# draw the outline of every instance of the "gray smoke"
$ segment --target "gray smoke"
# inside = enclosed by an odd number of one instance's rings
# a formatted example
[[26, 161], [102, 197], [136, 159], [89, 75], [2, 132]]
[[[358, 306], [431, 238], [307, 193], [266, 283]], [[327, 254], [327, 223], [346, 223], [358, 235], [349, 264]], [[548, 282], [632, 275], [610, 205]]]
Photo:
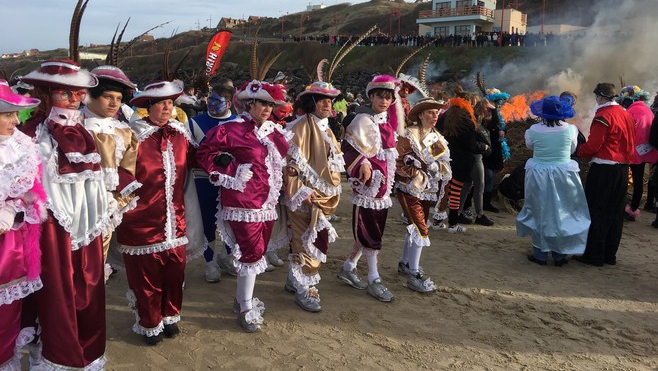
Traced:
[[[590, 10], [597, 13], [591, 27], [581, 33], [582, 36], [562, 37], [559, 45], [543, 47], [534, 47], [535, 55], [508, 63], [502, 64], [487, 59], [480, 65], [475, 66], [474, 71], [480, 70], [485, 77], [488, 87], [496, 87], [513, 95], [533, 92], [539, 90], [546, 90], [552, 95], [556, 95], [565, 90], [570, 90], [578, 95], [576, 110], [580, 120], [588, 122], [592, 115], [595, 105], [592, 91], [598, 82], [610, 82], [615, 84], [618, 91], [622, 88], [620, 81], [620, 75], [626, 85], [638, 85], [653, 95], [658, 87], [658, 48], [654, 40], [658, 34], [658, 0], [636, 0], [630, 1], [600, 0]], [[560, 20], [565, 24], [579, 24], [575, 13], [572, 18]], [[470, 76], [469, 80], [474, 82], [474, 76]]]

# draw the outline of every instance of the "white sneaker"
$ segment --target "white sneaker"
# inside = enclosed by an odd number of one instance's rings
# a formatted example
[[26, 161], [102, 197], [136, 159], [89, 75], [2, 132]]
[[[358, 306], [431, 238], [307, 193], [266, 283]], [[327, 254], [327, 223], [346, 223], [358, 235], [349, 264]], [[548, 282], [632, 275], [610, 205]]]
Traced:
[[405, 214], [403, 213], [401, 213], [399, 218], [402, 223], [406, 225], [409, 225], [410, 224]]
[[277, 251], [267, 251], [265, 254], [267, 260], [269, 264], [270, 264], [277, 267], [285, 265], [284, 264], [284, 263], [279, 257], [276, 252]]
[[207, 262], [205, 264], [205, 280], [210, 283], [215, 283], [220, 282], [221, 278], [221, 271], [215, 259], [211, 260], [213, 261]]
[[450, 227], [447, 229], [449, 233], [462, 233], [466, 232], [467, 229], [464, 227], [458, 224], [457, 225]]
[[433, 230], [439, 230], [446, 229], [447, 227], [447, 226], [443, 220], [432, 219], [432, 221], [430, 227]]

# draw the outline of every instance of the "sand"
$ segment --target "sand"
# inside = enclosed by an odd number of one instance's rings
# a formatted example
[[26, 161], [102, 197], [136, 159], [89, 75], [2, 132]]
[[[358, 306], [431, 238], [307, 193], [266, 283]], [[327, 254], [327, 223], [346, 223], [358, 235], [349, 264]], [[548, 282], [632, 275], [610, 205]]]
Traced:
[[[225, 275], [220, 283], [210, 284], [203, 279], [203, 261], [188, 263], [180, 335], [149, 348], [131, 329], [135, 317], [127, 308], [125, 272], [121, 271], [112, 277], [107, 286], [107, 370], [523, 370], [658, 370], [658, 269], [656, 249], [658, 230], [649, 226], [655, 214], [643, 213], [638, 221], [626, 223], [616, 266], [592, 267], [573, 261], [562, 267], [536, 265], [526, 260], [531, 242], [516, 236], [514, 215], [505, 211], [488, 215], [495, 223], [493, 227], [471, 226], [465, 234], [449, 234], [446, 230], [430, 231], [431, 246], [424, 249], [421, 263], [427, 274], [440, 286], [437, 292], [421, 295], [406, 288], [406, 278], [396, 272], [405, 230], [399, 219], [400, 209], [396, 201], [389, 212], [380, 267], [382, 279], [396, 296], [392, 303], [383, 303], [339, 281], [335, 276], [352, 245], [350, 192], [344, 184], [345, 192], [338, 211], [343, 220], [334, 224], [340, 237], [330, 248], [327, 262], [321, 269], [322, 280], [318, 286], [323, 310], [319, 313], [307, 313], [294, 304], [293, 296], [283, 290], [288, 265], [258, 276], [255, 293], [266, 304], [265, 323], [260, 333], [244, 333], [231, 310], [235, 289], [235, 278]], [[366, 274], [363, 258], [358, 269]]]

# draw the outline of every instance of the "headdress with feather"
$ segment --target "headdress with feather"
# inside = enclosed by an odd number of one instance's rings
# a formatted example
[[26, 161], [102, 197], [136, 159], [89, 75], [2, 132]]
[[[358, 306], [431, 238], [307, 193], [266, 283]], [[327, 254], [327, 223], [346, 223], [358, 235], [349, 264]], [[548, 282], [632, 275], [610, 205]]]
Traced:
[[110, 45], [110, 49], [106, 57], [105, 64], [112, 65], [117, 67], [121, 67], [122, 63], [120, 59], [121, 55], [127, 50], [134, 44], [142, 39], [143, 36], [147, 34], [154, 29], [159, 28], [171, 22], [171, 21], [162, 23], [156, 26], [151, 28], [137, 36], [132, 39], [124, 45], [122, 47], [121, 44], [122, 38], [129, 22], [131, 21], [129, 17], [121, 30], [121, 31], [117, 36], [118, 30], [119, 32], [120, 23], [118, 24], [114, 34]]
[[[421, 65], [418, 73], [418, 77], [411, 76], [400, 72], [402, 65], [398, 68], [398, 70], [396, 74], [401, 81], [412, 87], [421, 94], [423, 98], [429, 97], [429, 90], [427, 86], [426, 74], [428, 65], [429, 65], [431, 54], [428, 54], [424, 60]], [[418, 52], [420, 50], [416, 50], [414, 54]], [[411, 94], [414, 91], [410, 91]]]
[[250, 63], [250, 73], [252, 80], [264, 81], [267, 73], [272, 66], [276, 61], [282, 54], [282, 52], [275, 54], [271, 50], [262, 62], [258, 61], [257, 51], [258, 39], [255, 38], [253, 44], [252, 49], [252, 53]]
[[[318, 64], [316, 70], [317, 74], [317, 78], [319, 82], [331, 82], [333, 73], [339, 64], [346, 55], [355, 47], [360, 43], [373, 32], [378, 27], [374, 24], [371, 28], [352, 42], [347, 42], [343, 44], [334, 57], [328, 67], [325, 67], [328, 63], [328, 59], [322, 59]], [[325, 68], [327, 72], [325, 73]]]

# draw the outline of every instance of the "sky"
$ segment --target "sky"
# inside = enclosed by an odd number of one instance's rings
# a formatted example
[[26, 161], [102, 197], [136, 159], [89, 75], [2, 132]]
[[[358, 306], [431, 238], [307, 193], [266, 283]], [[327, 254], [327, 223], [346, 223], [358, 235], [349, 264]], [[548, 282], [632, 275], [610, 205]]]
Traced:
[[[180, 33], [186, 31], [210, 26], [214, 27], [222, 17], [244, 19], [251, 15], [277, 17], [290, 13], [305, 11], [309, 3], [316, 5], [322, 3], [327, 6], [348, 2], [352, 4], [367, 2], [367, 0], [278, 0], [274, 1], [254, 0], [90, 0], [81, 22], [80, 45], [97, 44], [109, 44], [116, 28], [119, 23], [124, 24], [130, 16], [130, 22], [123, 37], [124, 42], [129, 40], [152, 27], [168, 21], [172, 22], [150, 33], [157, 38], [168, 37], [176, 31]], [[71, 16], [78, 0], [0, 0], [0, 9], [2, 9], [2, 24], [0, 38], [0, 53], [18, 53], [28, 49], [49, 50], [59, 48], [68, 48], [68, 39]]]

